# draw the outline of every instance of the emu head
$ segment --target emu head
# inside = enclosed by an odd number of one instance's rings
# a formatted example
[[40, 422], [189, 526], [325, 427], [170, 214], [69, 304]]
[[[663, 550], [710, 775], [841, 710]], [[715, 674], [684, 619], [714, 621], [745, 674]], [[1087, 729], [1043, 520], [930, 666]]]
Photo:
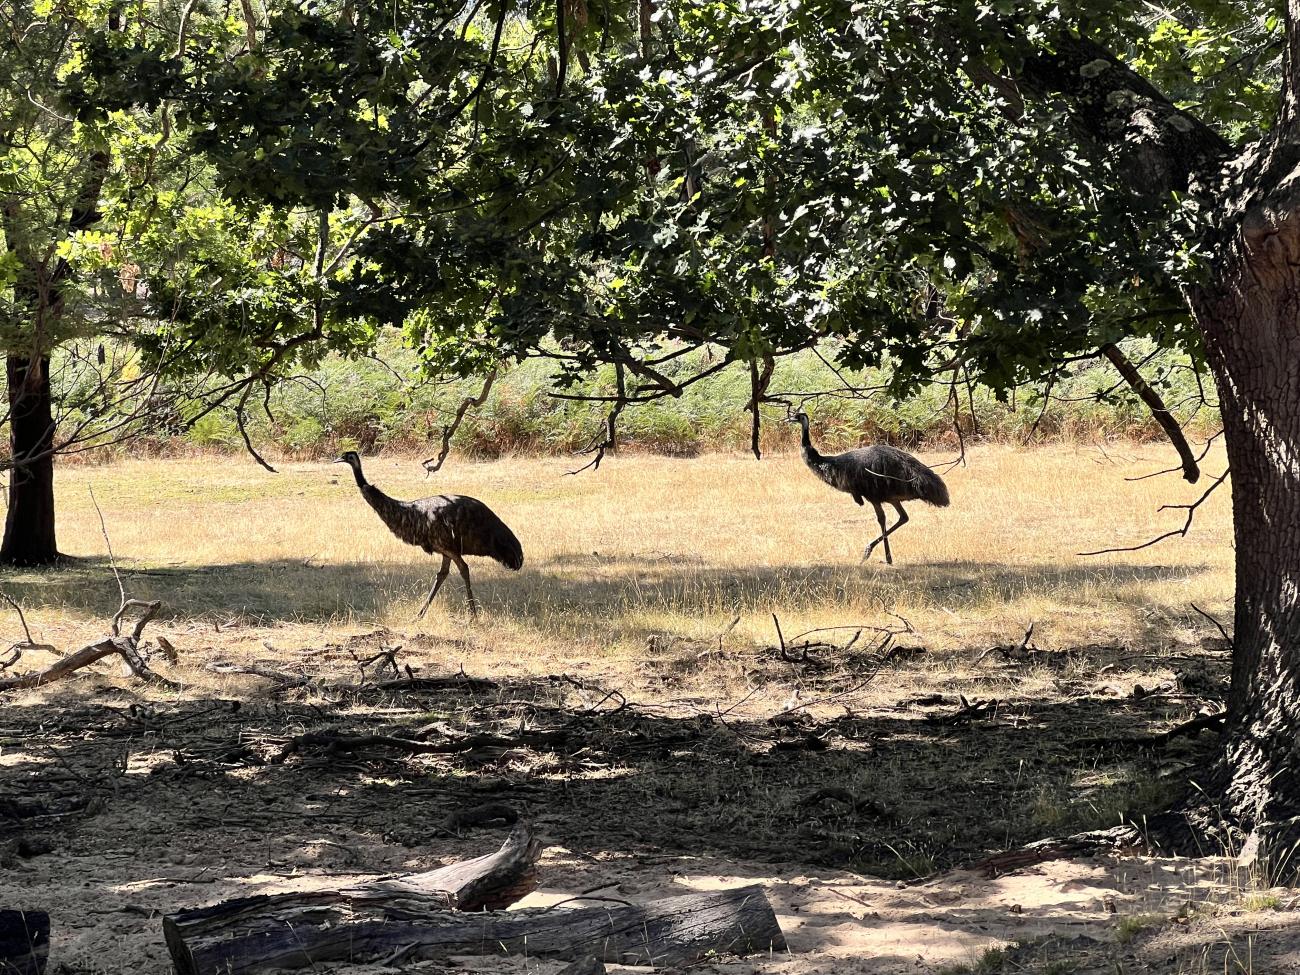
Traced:
[[336, 459], [333, 463], [347, 463], [355, 470], [359, 470], [361, 462], [357, 451], [346, 451]]

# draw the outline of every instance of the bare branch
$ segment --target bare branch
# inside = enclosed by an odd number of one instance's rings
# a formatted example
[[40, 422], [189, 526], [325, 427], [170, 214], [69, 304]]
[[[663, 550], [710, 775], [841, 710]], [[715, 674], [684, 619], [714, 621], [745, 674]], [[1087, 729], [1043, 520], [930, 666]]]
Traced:
[[[93, 488], [88, 488], [89, 493], [100, 522], [102, 535], [105, 541], [111, 567], [118, 585], [121, 602], [124, 606], [127, 600], [123, 583], [115, 560], [106, 526], [105, 519], [94, 495]], [[116, 628], [113, 634], [116, 635]]]
[[625, 372], [622, 362], [615, 362], [617, 396], [605, 422], [605, 437], [603, 441], [590, 445], [583, 453], [594, 454], [593, 459], [581, 468], [566, 473], [573, 476], [589, 469], [597, 470], [604, 457], [606, 450], [617, 450], [617, 422], [620, 414], [630, 401], [626, 394]]
[[496, 369], [492, 369], [487, 375], [477, 396], [467, 397], [460, 403], [450, 424], [443, 425], [440, 451], [436, 458], [426, 459], [422, 465], [428, 475], [440, 470], [449, 454], [452, 440], [470, 408], [478, 408], [484, 405], [498, 374]]
[[[150, 669], [139, 651], [139, 641], [148, 622], [154, 618], [161, 605], [159, 601], [148, 602], [130, 599], [126, 600], [113, 618], [110, 637], [85, 646], [64, 657], [43, 671], [0, 680], [0, 691], [33, 688], [54, 682], [102, 658], [116, 653], [121, 656], [136, 678], [176, 690], [180, 685], [156, 674]], [[145, 611], [135, 626], [131, 635], [124, 637], [120, 635], [120, 622], [130, 608], [143, 608]]]
[[[1125, 477], [1126, 481], [1135, 482], [1182, 471], [1183, 467], [1171, 468], [1133, 477]], [[1214, 442], [1225, 432], [1221, 429], [1206, 440], [1201, 451], [1195, 458], [1198, 464], [1203, 461], [1208, 454]]]
[[1191, 608], [1201, 616], [1209, 621], [1218, 630], [1225, 641], [1231, 646], [1235, 643], [1219, 620], [1207, 612], [1201, 609], [1194, 603], [1190, 603]]
[[1196, 511], [1226, 479], [1231, 469], [1225, 469], [1196, 501], [1188, 504], [1163, 505], [1157, 510], [1187, 510], [1186, 521], [1181, 528], [1169, 531], [1136, 546], [1113, 548], [1077, 553], [1081, 556], [1088, 556], [1137, 551], [1150, 547], [1166, 539], [1177, 536], [1185, 537], [1192, 525]]

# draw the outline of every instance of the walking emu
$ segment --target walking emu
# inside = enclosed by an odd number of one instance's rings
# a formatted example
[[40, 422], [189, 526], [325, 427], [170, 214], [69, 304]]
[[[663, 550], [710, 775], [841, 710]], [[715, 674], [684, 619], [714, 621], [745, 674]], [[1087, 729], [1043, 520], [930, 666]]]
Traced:
[[[919, 500], [941, 508], [950, 504], [948, 489], [942, 479], [928, 467], [907, 452], [887, 445], [876, 445], [852, 450], [838, 455], [822, 456], [811, 443], [808, 415], [802, 411], [791, 415], [790, 422], [799, 422], [802, 432], [802, 455], [807, 466], [822, 480], [834, 488], [850, 494], [859, 506], [869, 501], [876, 513], [882, 534], [866, 547], [861, 561], [865, 562], [877, 545], [883, 542], [886, 562], [892, 564], [889, 536], [909, 520], [901, 502]], [[886, 527], [886, 517], [882, 506], [885, 502], [891, 504], [898, 513], [898, 519], [892, 527]]]
[[410, 501], [393, 499], [365, 480], [358, 454], [349, 450], [334, 462], [349, 464], [363, 496], [393, 534], [404, 542], [421, 547], [428, 553], [442, 555], [443, 561], [434, 583], [417, 617], [422, 618], [448, 576], [451, 563], [455, 563], [464, 581], [471, 616], [477, 617], [478, 608], [464, 556], [487, 556], [516, 571], [524, 565], [521, 543], [500, 518], [478, 499], [461, 495], [438, 495]]

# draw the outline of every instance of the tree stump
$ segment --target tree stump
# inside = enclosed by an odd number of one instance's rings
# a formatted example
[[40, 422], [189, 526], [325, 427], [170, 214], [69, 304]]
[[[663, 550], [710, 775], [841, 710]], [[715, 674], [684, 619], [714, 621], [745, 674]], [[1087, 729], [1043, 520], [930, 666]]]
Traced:
[[48, 957], [50, 925], [48, 913], [41, 911], [0, 910], [0, 975], [43, 975]]
[[752, 954], [786, 950], [783, 935], [761, 886], [688, 894], [642, 905], [606, 906], [568, 910], [536, 909], [468, 914], [438, 908], [433, 897], [367, 890], [368, 895], [322, 899], [318, 893], [242, 899], [164, 918], [165, 937], [178, 975], [243, 975], [269, 968], [298, 968], [333, 961], [367, 962], [400, 951], [409, 959], [436, 959], [465, 954], [517, 954], [573, 961], [599, 960], [636, 965], [682, 965], [712, 954]]

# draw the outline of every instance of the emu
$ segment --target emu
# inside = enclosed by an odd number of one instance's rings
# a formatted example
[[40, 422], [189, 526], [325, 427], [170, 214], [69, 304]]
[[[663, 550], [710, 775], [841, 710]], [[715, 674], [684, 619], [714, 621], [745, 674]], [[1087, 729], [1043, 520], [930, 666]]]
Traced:
[[348, 450], [334, 462], [349, 464], [362, 495], [392, 533], [403, 542], [421, 547], [426, 553], [442, 555], [442, 565], [416, 619], [422, 619], [448, 576], [451, 564], [455, 563], [464, 581], [471, 617], [478, 618], [478, 604], [473, 592], [465, 556], [488, 556], [512, 570], [519, 570], [523, 564], [522, 546], [508, 526], [481, 501], [468, 496], [447, 494], [406, 501], [391, 498], [365, 479], [358, 454]]
[[[867, 545], [861, 561], [865, 563], [877, 545], [883, 542], [886, 562], [893, 564], [889, 536], [910, 520], [902, 505], [904, 501], [920, 500], [937, 507], [947, 507], [950, 502], [948, 488], [939, 476], [911, 454], [888, 445], [874, 445], [828, 456], [820, 454], [811, 443], [808, 415], [801, 411], [790, 416], [790, 422], [798, 422], [801, 427], [802, 456], [807, 466], [822, 480], [833, 488], [850, 494], [859, 506], [869, 501], [874, 508], [882, 533]], [[886, 527], [885, 503], [891, 504], [898, 513], [898, 520], [890, 527]]]

